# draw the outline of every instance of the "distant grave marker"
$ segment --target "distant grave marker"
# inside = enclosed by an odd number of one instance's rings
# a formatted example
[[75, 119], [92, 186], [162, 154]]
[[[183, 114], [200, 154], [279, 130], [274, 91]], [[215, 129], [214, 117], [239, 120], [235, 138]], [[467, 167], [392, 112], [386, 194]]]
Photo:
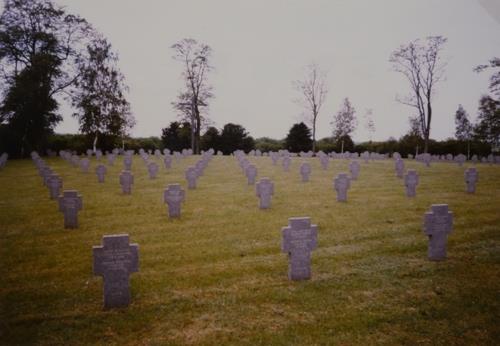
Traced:
[[181, 204], [185, 199], [185, 191], [182, 189], [180, 184], [169, 184], [164, 191], [164, 202], [167, 204], [168, 208], [169, 217], [172, 218], [180, 217], [181, 213]]
[[247, 178], [247, 181], [248, 185], [254, 185], [255, 183], [256, 178], [257, 174], [257, 168], [252, 164], [251, 164], [246, 167], [245, 174]]
[[302, 163], [300, 167], [300, 173], [302, 178], [302, 182], [308, 182], [311, 171], [311, 167], [309, 163], [305, 162], [306, 163]]
[[271, 202], [271, 198], [274, 193], [274, 183], [268, 178], [262, 178], [256, 185], [256, 194], [259, 199], [259, 208], [262, 209], [266, 209], [270, 208]]
[[159, 169], [157, 164], [154, 162], [150, 162], [147, 167], [148, 167], [149, 178], [151, 179], [155, 179], [157, 177], [158, 169]]
[[106, 167], [102, 164], [99, 164], [96, 168], [96, 173], [98, 180], [99, 183], [104, 183], [105, 179], [105, 174], [106, 176], [107, 171]]
[[349, 176], [345, 173], [340, 173], [334, 181], [334, 189], [336, 190], [337, 194], [337, 201], [342, 202], [348, 201], [347, 200], [347, 192], [350, 187], [350, 180]]
[[50, 194], [50, 198], [54, 200], [58, 198], [63, 185], [62, 183], [62, 179], [56, 174], [50, 174], [48, 178], [47, 179], [47, 185], [49, 189]]
[[476, 184], [478, 180], [478, 173], [475, 167], [471, 167], [466, 170], [464, 176], [465, 174], [465, 178], [466, 188], [467, 193], [475, 193], [476, 188]]
[[404, 178], [405, 185], [406, 189], [406, 193], [407, 197], [415, 197], [416, 195], [416, 187], [419, 183], [419, 178], [418, 173], [414, 170], [408, 170], [407, 173]]
[[194, 167], [190, 167], [186, 170], [185, 175], [185, 177], [188, 183], [188, 189], [196, 189], [196, 181], [198, 176], [197, 175], [196, 169]]
[[129, 171], [128, 170], [124, 170], [120, 175], [119, 181], [122, 188], [122, 192], [125, 194], [131, 194], [131, 189], [134, 182], [134, 178], [133, 174]]
[[360, 166], [358, 161], [351, 161], [349, 165], [351, 175], [351, 179], [353, 180], [357, 180], [360, 170]]
[[78, 228], [78, 213], [82, 208], [82, 198], [76, 190], [65, 190], [62, 195], [60, 195], [58, 199], [59, 205], [59, 211], [64, 214], [64, 228]]

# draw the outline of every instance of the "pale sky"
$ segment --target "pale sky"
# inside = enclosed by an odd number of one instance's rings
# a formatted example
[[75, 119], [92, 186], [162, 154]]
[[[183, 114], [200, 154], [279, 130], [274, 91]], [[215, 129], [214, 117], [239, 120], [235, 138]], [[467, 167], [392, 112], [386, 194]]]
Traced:
[[[413, 114], [413, 109], [395, 102], [395, 95], [409, 92], [408, 84], [401, 75], [391, 70], [389, 56], [399, 45], [431, 35], [442, 35], [448, 39], [442, 56], [447, 59], [446, 80], [437, 86], [431, 135], [434, 139], [443, 139], [454, 135], [454, 114], [459, 103], [463, 105], [473, 120], [477, 117], [478, 99], [486, 92], [491, 71], [476, 74], [472, 68], [500, 54], [500, 0], [393, 0], [367, 1], [314, 0], [292, 1], [263, 0], [243, 1], [212, 1], [54, 0], [69, 12], [81, 15], [107, 37], [120, 57], [119, 65], [130, 88], [129, 99], [137, 124], [132, 131], [133, 136], [161, 136], [161, 129], [177, 118], [170, 104], [184, 84], [180, 78], [181, 64], [172, 59], [171, 45], [183, 38], [193, 38], [211, 46], [213, 50], [212, 65], [216, 68], [208, 78], [213, 84], [216, 98], [211, 101], [209, 117], [218, 129], [228, 122], [242, 124], [254, 138], [266, 136], [278, 139], [285, 137], [292, 124], [301, 120], [301, 109], [291, 100], [298, 95], [290, 82], [302, 77], [305, 65], [315, 62], [328, 72], [328, 95], [319, 117], [317, 138], [331, 136], [331, 118], [339, 110], [343, 98], [348, 97], [356, 109], [360, 124], [353, 137], [357, 141], [369, 140], [362, 117], [366, 109], [372, 107], [376, 130], [373, 140], [384, 140], [391, 136], [398, 138], [408, 131], [408, 116]], [[55, 130], [60, 133], [76, 133], [79, 127], [66, 106], [63, 110], [64, 121]]]

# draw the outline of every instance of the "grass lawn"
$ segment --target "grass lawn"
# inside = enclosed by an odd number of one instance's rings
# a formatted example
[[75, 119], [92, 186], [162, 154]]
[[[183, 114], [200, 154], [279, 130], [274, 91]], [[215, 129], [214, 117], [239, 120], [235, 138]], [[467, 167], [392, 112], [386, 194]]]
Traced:
[[[79, 229], [64, 230], [62, 217], [31, 160], [10, 160], [0, 174], [0, 344], [23, 344], [64, 345], [95, 344], [146, 345], [181, 344], [303, 345], [318, 344], [363, 345], [382, 344], [477, 345], [500, 344], [500, 166], [478, 164], [479, 180], [475, 194], [465, 194], [464, 167], [449, 163], [434, 163], [428, 168], [414, 161], [405, 161], [406, 167], [416, 169], [421, 177], [416, 199], [406, 198], [402, 181], [396, 177], [392, 160], [362, 163], [359, 179], [351, 184], [347, 203], [336, 202], [332, 179], [340, 172], [348, 172], [348, 160], [334, 160], [327, 171], [322, 170], [318, 159], [292, 159], [290, 172], [285, 172], [268, 157], [249, 157], [258, 169], [258, 178], [266, 176], [275, 182], [275, 193], [270, 210], [259, 210], [253, 186], [248, 186], [235, 157], [214, 157], [200, 179], [196, 190], [187, 190], [181, 219], [169, 220], [162, 193], [167, 184], [179, 182], [186, 188], [184, 170], [197, 161], [196, 156], [174, 162], [170, 171], [157, 159], [161, 169], [157, 179], [150, 180], [142, 160], [135, 156], [132, 170], [136, 179], [130, 195], [122, 195], [118, 179], [122, 166], [122, 157], [109, 166], [105, 184], [97, 184], [94, 158], [91, 163], [91, 173], [85, 174], [58, 157], [45, 160], [62, 177], [65, 189], [76, 189], [83, 195], [83, 209], [79, 214]], [[128, 308], [104, 311], [102, 307], [102, 278], [92, 275], [92, 245], [100, 245], [103, 234], [129, 233], [131, 242], [139, 244], [139, 272], [131, 275], [132, 303]], [[309, 216], [318, 227], [318, 247], [312, 254], [312, 280], [293, 283], [287, 279], [287, 255], [280, 252], [281, 228], [287, 225], [289, 217]], [[422, 230], [423, 214], [436, 203], [447, 203], [454, 214], [454, 229], [448, 240], [448, 259], [442, 262], [427, 261], [427, 239]], [[299, 164], [309, 160], [313, 169], [309, 183], [301, 183]]]

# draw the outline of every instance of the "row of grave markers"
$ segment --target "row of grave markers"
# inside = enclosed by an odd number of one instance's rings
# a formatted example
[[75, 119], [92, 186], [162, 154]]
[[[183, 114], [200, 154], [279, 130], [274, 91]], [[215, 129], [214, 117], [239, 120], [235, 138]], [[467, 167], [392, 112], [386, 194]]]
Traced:
[[[104, 308], [127, 307], [130, 303], [130, 289], [129, 278], [130, 274], [139, 270], [139, 244], [129, 244], [129, 234], [118, 234], [116, 235], [105, 235], [102, 239], [102, 245], [93, 247], [93, 271], [94, 275], [103, 277], [103, 296]], [[294, 281], [308, 280], [312, 277], [311, 262], [311, 252], [318, 247], [318, 226], [311, 223], [311, 219], [307, 217], [294, 217], [288, 219], [288, 225], [281, 230], [282, 237], [281, 246], [281, 251], [287, 254], [288, 260], [288, 279]], [[448, 209], [448, 205], [444, 204], [431, 205], [431, 210], [425, 213], [422, 230], [428, 238], [428, 259], [432, 261], [440, 261], [445, 259], [447, 254], [447, 235], [453, 231], [453, 214]]]

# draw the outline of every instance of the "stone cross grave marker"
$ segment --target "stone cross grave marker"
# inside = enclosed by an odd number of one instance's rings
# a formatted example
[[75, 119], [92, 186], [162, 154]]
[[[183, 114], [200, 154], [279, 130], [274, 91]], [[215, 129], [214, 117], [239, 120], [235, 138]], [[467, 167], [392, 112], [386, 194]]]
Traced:
[[290, 167], [291, 160], [289, 156], [284, 156], [282, 162], [282, 166], [284, 171], [287, 172], [289, 171], [289, 167]]
[[108, 154], [107, 157], [108, 165], [113, 166], [114, 164], [114, 162], [116, 158], [115, 154]]
[[478, 180], [478, 173], [475, 167], [471, 167], [466, 170], [464, 176], [465, 174], [465, 178], [466, 188], [467, 193], [475, 193], [476, 188], [476, 184]]
[[323, 170], [327, 170], [328, 169], [329, 161], [329, 157], [325, 155], [320, 157], [320, 162], [323, 169]]
[[358, 161], [351, 161], [349, 165], [350, 172], [351, 174], [351, 178], [352, 180], [356, 180], [358, 178], [360, 170], [360, 166]]
[[94, 275], [103, 277], [104, 287], [104, 308], [127, 307], [130, 303], [130, 294], [129, 275], [134, 272], [138, 272], [139, 254], [139, 248], [138, 244], [129, 244], [129, 234], [120, 234], [118, 235], [104, 235], [102, 241], [103, 246], [93, 246], [93, 271]]
[[167, 204], [168, 208], [169, 217], [171, 218], [180, 217], [181, 211], [181, 204], [185, 199], [185, 191], [182, 189], [180, 184], [169, 184], [164, 191], [164, 202]]
[[259, 208], [262, 209], [266, 209], [270, 208], [271, 202], [271, 198], [274, 193], [274, 184], [269, 178], [263, 177], [256, 185], [256, 194], [259, 199]]
[[348, 201], [347, 200], [347, 191], [350, 187], [350, 180], [349, 176], [345, 173], [339, 173], [339, 174], [336, 179], [335, 177], [334, 184], [334, 189], [336, 190], [337, 194], [337, 201], [342, 202]]
[[414, 170], [408, 170], [406, 175], [405, 176], [404, 180], [406, 189], [406, 193], [407, 197], [415, 197], [416, 195], [416, 187], [419, 183], [419, 177], [416, 171]]
[[168, 169], [172, 168], [171, 167], [172, 161], [172, 157], [170, 155], [166, 155], [163, 160], [165, 168]]
[[82, 198], [76, 190], [65, 190], [62, 195], [60, 195], [58, 199], [59, 205], [59, 211], [64, 214], [64, 228], [78, 228], [78, 213], [82, 208]]
[[317, 248], [317, 232], [318, 230], [316, 225], [311, 225], [310, 217], [300, 217], [296, 218], [289, 218], [289, 223], [287, 227], [282, 228], [282, 251], [288, 254], [289, 265], [288, 270], [288, 276], [289, 280], [306, 280], [311, 278], [311, 251]]
[[123, 162], [124, 164], [124, 168], [126, 171], [130, 171], [132, 166], [132, 157], [128, 155], [127, 154], [124, 158]]
[[149, 178], [151, 179], [155, 179], [157, 175], [158, 171], [158, 165], [154, 162], [150, 162], [147, 167], [148, 167]]
[[102, 151], [98, 149], [95, 154], [97, 160], [99, 161], [102, 157], [103, 156]]
[[447, 239], [447, 235], [452, 232], [453, 218], [453, 214], [448, 209], [448, 204], [436, 204], [431, 206], [431, 210], [425, 213], [424, 218], [423, 232], [429, 237], [428, 250], [428, 256], [429, 260], [438, 261], [446, 258]]
[[302, 182], [308, 182], [309, 180], [309, 176], [311, 172], [311, 167], [309, 163], [305, 162], [306, 163], [302, 163], [300, 167], [300, 173], [302, 177]]
[[121, 172], [119, 179], [120, 184], [122, 188], [122, 192], [125, 194], [131, 194], [131, 189], [134, 182], [134, 178], [133, 174], [129, 171], [125, 170]]
[[185, 175], [186, 179], [188, 182], [188, 189], [196, 189], [197, 172], [195, 167], [190, 167], [186, 170]]
[[257, 168], [252, 164], [251, 164], [246, 167], [245, 174], [247, 178], [247, 181], [248, 185], [254, 185], [255, 183], [256, 178], [257, 174]]
[[279, 157], [277, 153], [271, 153], [271, 157], [272, 163], [273, 165], [277, 165], [277, 163], [279, 159]]
[[395, 168], [396, 174], [398, 178], [403, 178], [404, 170], [404, 161], [401, 159], [396, 159], [395, 162]]
[[90, 160], [88, 158], [84, 158], [80, 160], [80, 165], [82, 172], [87, 173], [88, 173], [90, 164]]
[[53, 173], [48, 176], [47, 181], [47, 185], [49, 189], [51, 199], [54, 200], [58, 198], [63, 185], [62, 180], [58, 175]]
[[104, 183], [105, 179], [105, 176], [107, 171], [106, 167], [102, 164], [99, 164], [96, 168], [96, 173], [98, 180], [99, 183]]

